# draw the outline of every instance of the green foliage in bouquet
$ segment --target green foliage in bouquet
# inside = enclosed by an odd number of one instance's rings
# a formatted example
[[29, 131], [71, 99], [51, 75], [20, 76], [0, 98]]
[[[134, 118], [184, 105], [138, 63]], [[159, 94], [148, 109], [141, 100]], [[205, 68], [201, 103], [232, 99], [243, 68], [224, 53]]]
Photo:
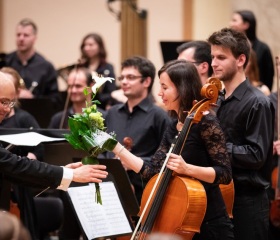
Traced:
[[[106, 128], [104, 126], [104, 119], [101, 112], [98, 111], [97, 105], [101, 103], [97, 100], [94, 100], [96, 93], [101, 85], [108, 81], [112, 82], [113, 78], [105, 78], [96, 76], [92, 78], [96, 81], [92, 89], [92, 99], [91, 103], [86, 102], [86, 108], [83, 109], [81, 114], [75, 114], [71, 117], [69, 117], [68, 122], [70, 133], [64, 135], [66, 139], [73, 147], [73, 148], [82, 150], [88, 153], [88, 156], [82, 159], [82, 164], [99, 164], [97, 158], [99, 154], [108, 151], [112, 151], [117, 143], [114, 133], [105, 133]], [[102, 204], [102, 201], [100, 191], [100, 187], [98, 183], [95, 183], [96, 191], [96, 202]], [[86, 95], [91, 94], [88, 89], [84, 89], [84, 94]]]

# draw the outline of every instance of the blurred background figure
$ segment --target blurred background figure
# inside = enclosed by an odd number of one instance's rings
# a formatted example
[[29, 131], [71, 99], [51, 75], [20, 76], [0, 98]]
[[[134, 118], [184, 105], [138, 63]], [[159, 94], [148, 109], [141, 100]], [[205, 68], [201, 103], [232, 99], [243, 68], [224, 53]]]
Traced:
[[[68, 129], [68, 120], [69, 116], [72, 116], [77, 113], [82, 113], [82, 109], [86, 107], [86, 102], [91, 102], [91, 96], [90, 94], [86, 96], [83, 92], [85, 88], [93, 86], [94, 82], [93, 83], [92, 75], [91, 71], [87, 68], [83, 67], [77, 67], [72, 69], [69, 74], [67, 78], [68, 90], [68, 99], [69, 103], [64, 110], [57, 113], [52, 117], [48, 128], [61, 129]], [[98, 110], [105, 115], [105, 111], [101, 109]]]
[[192, 41], [184, 43], [177, 48], [178, 58], [176, 59], [183, 59], [185, 60], [193, 63], [197, 69], [201, 80], [203, 86], [205, 84], [207, 79], [212, 76], [213, 72], [213, 70], [211, 66], [212, 57], [211, 56], [211, 49], [209, 44], [205, 41]]
[[268, 87], [260, 80], [259, 75], [259, 70], [257, 62], [257, 57], [255, 51], [251, 49], [249, 60], [247, 65], [245, 69], [245, 73], [247, 78], [249, 79], [251, 84], [256, 87], [260, 90], [267, 96], [270, 94], [270, 91]]
[[36, 44], [38, 30], [36, 25], [31, 19], [25, 18], [18, 23], [16, 27], [16, 43], [17, 49], [11, 53], [7, 54], [5, 61], [7, 66], [9, 66], [17, 70], [23, 79], [25, 88], [20, 93], [19, 98], [50, 98], [53, 102], [61, 104], [60, 93], [59, 95], [57, 80], [57, 75], [54, 66], [35, 50], [35, 42]]
[[232, 29], [245, 33], [247, 37], [250, 41], [252, 45], [253, 50], [256, 52], [258, 65], [259, 69], [260, 79], [269, 89], [271, 91], [273, 84], [274, 71], [274, 67], [272, 55], [269, 46], [265, 43], [259, 40], [256, 33], [257, 22], [255, 16], [253, 12], [248, 10], [241, 10], [233, 12], [232, 18], [229, 24]]
[[[94, 74], [101, 75], [105, 77], [111, 77], [115, 79], [115, 75], [113, 65], [107, 62], [107, 53], [104, 42], [102, 38], [99, 34], [95, 33], [88, 33], [82, 40], [80, 48], [81, 56], [78, 64], [83, 66], [87, 68]], [[105, 110], [109, 108], [117, 102], [111, 96], [111, 92], [117, 89], [115, 81], [113, 83], [107, 82], [100, 88], [96, 95], [95, 99], [101, 102], [100, 108]], [[64, 79], [67, 79], [67, 76], [72, 69], [75, 68], [76, 64], [74, 64], [58, 70], [59, 74], [63, 76]]]
[[30, 240], [32, 239], [28, 231], [23, 225], [18, 218], [8, 212], [5, 212], [0, 210], [0, 240]]

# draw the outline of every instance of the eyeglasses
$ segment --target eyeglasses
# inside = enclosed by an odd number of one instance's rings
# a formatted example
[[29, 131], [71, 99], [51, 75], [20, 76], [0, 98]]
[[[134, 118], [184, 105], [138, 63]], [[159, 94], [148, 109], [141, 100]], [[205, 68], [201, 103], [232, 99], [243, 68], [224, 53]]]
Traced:
[[124, 79], [124, 78], [128, 80], [129, 81], [133, 81], [137, 79], [142, 78], [142, 79], [145, 77], [141, 76], [129, 75], [124, 75], [126, 76], [122, 76], [118, 77], [118, 78], [119, 81], [123, 81]]
[[1, 105], [5, 108], [13, 108], [14, 107], [16, 102], [14, 101], [7, 100], [3, 99], [0, 99], [0, 101]]

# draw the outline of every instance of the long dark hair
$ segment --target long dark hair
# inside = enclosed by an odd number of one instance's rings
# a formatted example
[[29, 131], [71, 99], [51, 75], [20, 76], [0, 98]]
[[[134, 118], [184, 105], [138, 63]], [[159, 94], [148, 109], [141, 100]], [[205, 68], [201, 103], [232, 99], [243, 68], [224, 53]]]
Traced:
[[255, 16], [253, 12], [248, 10], [242, 10], [238, 11], [235, 11], [235, 13], [239, 14], [244, 22], [250, 23], [248, 28], [245, 32], [248, 39], [252, 42], [254, 42], [255, 41], [257, 37], [256, 36], [256, 20]]
[[188, 111], [192, 108], [194, 99], [198, 101], [202, 99], [201, 92], [202, 84], [198, 73], [196, 68], [193, 63], [188, 62], [184, 60], [172, 60], [164, 65], [158, 72], [159, 77], [163, 72], [167, 73], [169, 77], [174, 84], [178, 92], [179, 106], [179, 111], [178, 116], [175, 111], [170, 111], [170, 114], [172, 117], [178, 117], [179, 119], [183, 123], [187, 115], [187, 111]]

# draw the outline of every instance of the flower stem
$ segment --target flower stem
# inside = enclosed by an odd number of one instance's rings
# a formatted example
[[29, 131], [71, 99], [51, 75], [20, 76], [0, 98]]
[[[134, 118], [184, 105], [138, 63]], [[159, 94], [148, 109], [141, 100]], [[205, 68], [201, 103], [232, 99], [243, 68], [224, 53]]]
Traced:
[[95, 200], [97, 203], [98, 205], [98, 203], [102, 205], [102, 202], [100, 190], [100, 185], [97, 183], [95, 183], [96, 192], [95, 193]]

